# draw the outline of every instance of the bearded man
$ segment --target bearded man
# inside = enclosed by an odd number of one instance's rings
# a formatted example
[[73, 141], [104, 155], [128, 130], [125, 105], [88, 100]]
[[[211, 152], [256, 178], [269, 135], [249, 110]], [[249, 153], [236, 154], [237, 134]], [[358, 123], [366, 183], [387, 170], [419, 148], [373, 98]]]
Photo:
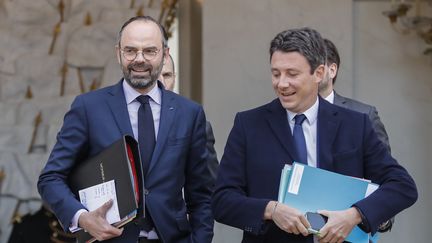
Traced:
[[[213, 221], [210, 205], [211, 187], [214, 182], [207, 165], [206, 134], [205, 136], [206, 119], [201, 106], [164, 88], [158, 80], [165, 58], [170, 54], [166, 41], [163, 37], [163, 29], [155, 20], [147, 16], [133, 17], [125, 23], [120, 30], [116, 50], [118, 60], [124, 76], [117, 84], [98, 90], [77, 96], [64, 118], [64, 123], [57, 136], [57, 141], [46, 165], [39, 178], [38, 188], [43, 200], [54, 212], [66, 231], [82, 228], [100, 241], [113, 242], [201, 242], [211, 242], [213, 234]], [[108, 202], [96, 210], [89, 212], [72, 194], [67, 184], [67, 179], [71, 169], [88, 157], [95, 155], [126, 134], [133, 135], [139, 143], [144, 181], [139, 190], [145, 195], [145, 206], [140, 206], [144, 214], [140, 215], [134, 223], [127, 224], [122, 230], [112, 226], [105, 219], [106, 212], [112, 206], [112, 202]]]

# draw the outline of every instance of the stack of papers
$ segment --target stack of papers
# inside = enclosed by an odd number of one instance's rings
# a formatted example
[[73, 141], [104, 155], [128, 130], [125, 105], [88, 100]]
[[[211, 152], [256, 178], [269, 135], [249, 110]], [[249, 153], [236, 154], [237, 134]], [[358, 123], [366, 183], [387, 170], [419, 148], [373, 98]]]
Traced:
[[[328, 210], [335, 211], [348, 209], [356, 202], [365, 198], [375, 191], [379, 186], [367, 180], [348, 176], [309, 166], [295, 162], [291, 165], [285, 165], [282, 171], [279, 190], [278, 201], [295, 208], [304, 213], [309, 212], [315, 212], [319, 210]], [[356, 226], [353, 229], [346, 239], [346, 241], [358, 243], [368, 243], [370, 235], [366, 233]]]

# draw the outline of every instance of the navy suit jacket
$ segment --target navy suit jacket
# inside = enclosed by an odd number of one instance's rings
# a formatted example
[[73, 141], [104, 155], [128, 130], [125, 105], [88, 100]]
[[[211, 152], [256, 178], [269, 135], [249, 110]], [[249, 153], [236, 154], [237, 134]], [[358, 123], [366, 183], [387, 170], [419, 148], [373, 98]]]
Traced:
[[[281, 231], [273, 222], [263, 220], [265, 208], [270, 200], [277, 200], [280, 175], [284, 164], [289, 164], [298, 159], [288, 122], [287, 113], [277, 98], [270, 103], [254, 109], [237, 114], [222, 157], [215, 189], [212, 200], [213, 213], [217, 221], [239, 228], [244, 231], [242, 242], [311, 242], [311, 237], [298, 236]], [[369, 179], [381, 185], [377, 191], [355, 204], [365, 216], [366, 223], [374, 233], [380, 224], [414, 203], [417, 198], [417, 190], [413, 180], [404, 168], [399, 165], [396, 160], [392, 158], [385, 146], [377, 137], [367, 115], [345, 109], [331, 104], [319, 97], [319, 104], [317, 130], [317, 163], [320, 168], [351, 176]]]
[[[144, 178], [144, 183], [147, 190], [146, 199], [147, 208], [154, 222], [159, 236], [163, 242], [211, 242], [213, 234], [213, 221], [210, 204], [210, 198], [214, 181], [209, 171], [206, 161], [207, 156], [205, 127], [206, 123], [205, 115], [201, 106], [174, 93], [166, 90], [159, 84], [162, 91], [162, 100], [159, 131], [155, 148], [148, 171]], [[75, 164], [98, 153], [123, 135], [133, 135], [121, 80], [118, 84], [81, 95], [76, 97], [65, 117], [63, 126], [57, 136], [57, 141], [47, 163], [40, 176], [38, 183], [38, 189], [44, 201], [49, 205], [61, 222], [65, 229], [69, 227], [72, 218], [77, 211], [83, 207], [71, 192], [66, 182], [68, 174]], [[136, 242], [139, 234], [139, 228], [134, 224], [128, 224], [121, 237], [110, 240], [110, 242]], [[184, 200], [181, 192], [184, 187]]]

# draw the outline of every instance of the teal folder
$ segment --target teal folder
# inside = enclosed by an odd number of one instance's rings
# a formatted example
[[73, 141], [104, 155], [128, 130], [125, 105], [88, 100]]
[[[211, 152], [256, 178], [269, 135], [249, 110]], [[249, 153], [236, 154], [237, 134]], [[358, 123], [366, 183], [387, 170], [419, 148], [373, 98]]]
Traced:
[[373, 236], [370, 236], [370, 243], [378, 243], [379, 238], [380, 234], [381, 233], [376, 232]]
[[278, 202], [282, 203], [284, 202], [285, 194], [287, 190], [288, 184], [288, 180], [291, 170], [292, 166], [288, 164], [286, 164], [282, 170], [281, 175], [279, 190], [278, 198]]
[[[282, 172], [280, 191], [281, 199], [280, 201], [297, 209], [304, 213], [309, 212], [315, 212], [319, 210], [331, 210], [331, 211], [347, 209], [358, 201], [363, 199], [375, 191], [379, 186], [366, 180], [340, 174], [294, 162], [290, 170], [284, 167], [285, 172]], [[356, 243], [368, 243], [369, 239], [369, 235], [356, 226], [345, 240]]]

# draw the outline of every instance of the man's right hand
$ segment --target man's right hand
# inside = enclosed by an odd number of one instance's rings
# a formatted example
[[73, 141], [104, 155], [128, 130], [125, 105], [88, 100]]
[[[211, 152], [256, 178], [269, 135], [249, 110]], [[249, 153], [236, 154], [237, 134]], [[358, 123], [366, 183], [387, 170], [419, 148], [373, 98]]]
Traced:
[[113, 200], [110, 200], [94, 211], [88, 212], [83, 212], [79, 217], [78, 221], [78, 225], [89, 233], [99, 241], [105, 240], [120, 236], [124, 229], [119, 229], [109, 224], [106, 219], [106, 214], [113, 204]]
[[309, 234], [307, 229], [310, 225], [305, 216], [298, 210], [294, 208], [287, 205], [281, 203], [277, 203], [277, 206], [275, 201], [270, 201], [267, 205], [265, 214], [265, 218], [273, 220], [278, 227], [286, 232], [296, 234], [296, 235], [301, 234], [306, 237]]

